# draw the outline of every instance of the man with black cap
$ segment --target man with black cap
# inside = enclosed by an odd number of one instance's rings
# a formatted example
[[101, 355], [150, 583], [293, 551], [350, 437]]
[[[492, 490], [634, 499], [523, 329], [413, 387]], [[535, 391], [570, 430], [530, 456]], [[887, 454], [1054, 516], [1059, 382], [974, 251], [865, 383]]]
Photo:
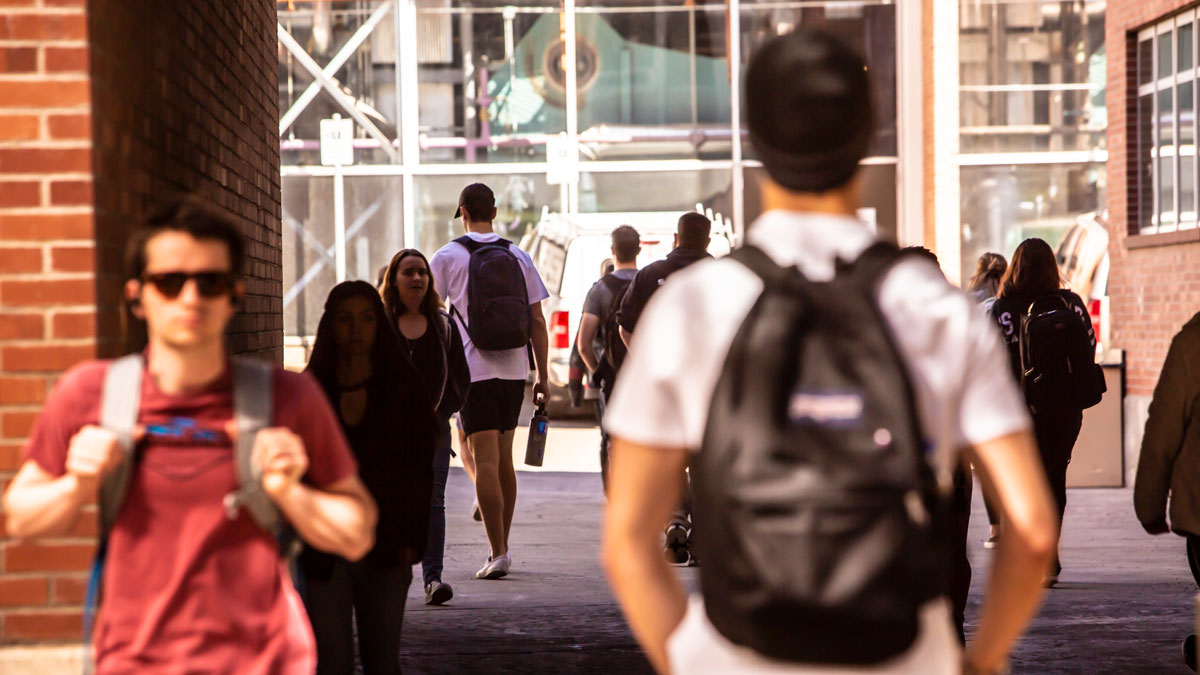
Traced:
[[[986, 317], [929, 262], [876, 243], [872, 230], [854, 218], [859, 196], [858, 166], [874, 138], [869, 77], [861, 57], [830, 34], [803, 28], [768, 41], [750, 61], [745, 81], [747, 127], [768, 176], [763, 188], [764, 213], [746, 232], [746, 247], [723, 259], [700, 262], [678, 273], [652, 298], [641, 318], [605, 420], [613, 440], [604, 546], [605, 569], [634, 633], [659, 672], [817, 673], [854, 672], [943, 674], [1004, 672], [1008, 651], [1036, 609], [1055, 540], [1055, 516], [1023, 403], [1009, 373], [1004, 347]], [[1007, 522], [974, 641], [963, 654], [943, 596], [947, 556], [936, 536], [943, 497], [960, 449], [966, 451]], [[680, 499], [679, 471], [691, 462], [702, 595], [689, 600], [659, 551], [660, 529]], [[866, 351], [871, 359], [837, 358], [854, 348]], [[852, 320], [826, 322], [853, 307]], [[821, 379], [844, 384], [835, 390], [819, 386]], [[893, 474], [880, 466], [905, 468]]]
[[529, 370], [528, 348], [531, 344], [538, 376], [533, 389], [535, 400], [546, 400], [549, 394], [547, 378], [548, 333], [541, 303], [549, 295], [528, 254], [494, 232], [492, 224], [497, 212], [493, 191], [481, 182], [463, 188], [454, 218], [461, 218], [466, 234], [441, 248], [429, 262], [438, 293], [449, 303], [452, 315], [459, 324], [472, 382], [460, 416], [475, 465], [476, 494], [490, 548], [488, 559], [475, 576], [481, 579], [497, 579], [507, 575], [512, 563], [508, 545], [518, 486], [512, 456], [513, 437], [524, 398], [524, 389]]

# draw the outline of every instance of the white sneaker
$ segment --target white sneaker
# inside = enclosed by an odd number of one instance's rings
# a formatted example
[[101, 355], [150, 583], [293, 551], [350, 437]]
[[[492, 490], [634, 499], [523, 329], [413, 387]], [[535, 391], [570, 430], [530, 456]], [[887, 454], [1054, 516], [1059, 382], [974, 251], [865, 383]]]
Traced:
[[511, 560], [507, 553], [494, 558], [490, 558], [480, 570], [475, 575], [477, 579], [483, 579], [492, 580], [499, 579], [507, 575], [511, 565]]

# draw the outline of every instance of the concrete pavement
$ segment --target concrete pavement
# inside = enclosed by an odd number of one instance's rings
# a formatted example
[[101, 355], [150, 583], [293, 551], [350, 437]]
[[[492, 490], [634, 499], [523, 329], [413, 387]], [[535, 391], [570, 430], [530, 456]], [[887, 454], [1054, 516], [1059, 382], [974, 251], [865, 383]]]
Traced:
[[[592, 673], [647, 672], [605, 582], [597, 559], [603, 501], [599, 478], [595, 473], [519, 473], [520, 494], [513, 532], [514, 571], [508, 579], [492, 582], [473, 580], [487, 553], [482, 527], [469, 519], [472, 491], [464, 473], [454, 469], [448, 490], [447, 580], [455, 586], [456, 598], [448, 608], [426, 608], [418, 584], [413, 585], [404, 631], [403, 659], [407, 673], [485, 672]], [[1013, 673], [1189, 673], [1181, 662], [1179, 643], [1192, 630], [1196, 587], [1187, 568], [1182, 539], [1174, 536], [1151, 537], [1143, 533], [1133, 517], [1130, 489], [1071, 489], [1061, 552], [1064, 569], [1059, 586], [1049, 591], [1041, 613], [1013, 656]], [[975, 570], [967, 631], [973, 632], [992, 554], [982, 548], [988, 526], [979, 490], [975, 490], [970, 547]], [[583, 463], [595, 453], [594, 433], [580, 446], [574, 441], [587, 435], [579, 431], [568, 445], [561, 437], [546, 452], [558, 454], [559, 460]], [[687, 583], [694, 584], [695, 570], [680, 569]]]

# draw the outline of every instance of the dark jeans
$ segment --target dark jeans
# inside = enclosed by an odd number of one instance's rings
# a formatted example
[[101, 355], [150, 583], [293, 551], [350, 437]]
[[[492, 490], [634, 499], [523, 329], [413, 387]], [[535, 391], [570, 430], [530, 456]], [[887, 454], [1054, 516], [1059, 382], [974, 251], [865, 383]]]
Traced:
[[603, 491], [607, 496], [608, 490], [608, 480], [609, 450], [610, 438], [603, 425], [603, 419], [607, 404], [608, 393], [602, 389], [599, 397], [595, 402], [596, 414], [599, 422], [601, 438], [600, 443], [600, 460]]
[[444, 552], [446, 530], [445, 507], [445, 491], [447, 483], [451, 453], [451, 430], [448, 420], [440, 420], [433, 467], [433, 486], [427, 547], [422, 561], [423, 583], [427, 585], [435, 580], [440, 581], [443, 570]]
[[[1051, 415], [1033, 415], [1034, 431], [1042, 463], [1057, 507], [1058, 521], [1061, 530], [1067, 500], [1066, 489], [1066, 474], [1073, 448], [1081, 429], [1082, 412]], [[1062, 571], [1056, 545], [1053, 569], [1055, 573]]]
[[394, 675], [401, 672], [399, 657], [404, 608], [407, 591], [412, 579], [411, 565], [375, 566], [362, 561], [351, 563], [339, 558], [334, 563], [330, 578], [307, 577], [305, 601], [316, 640], [318, 659], [317, 675], [343, 675], [354, 672], [354, 625], [357, 629], [360, 657], [365, 675]]
[[954, 474], [954, 489], [951, 499], [949, 523], [951, 563], [949, 595], [953, 606], [954, 621], [961, 641], [965, 645], [964, 620], [972, 575], [972, 571], [967, 553], [967, 544], [973, 487], [971, 473], [959, 465]]

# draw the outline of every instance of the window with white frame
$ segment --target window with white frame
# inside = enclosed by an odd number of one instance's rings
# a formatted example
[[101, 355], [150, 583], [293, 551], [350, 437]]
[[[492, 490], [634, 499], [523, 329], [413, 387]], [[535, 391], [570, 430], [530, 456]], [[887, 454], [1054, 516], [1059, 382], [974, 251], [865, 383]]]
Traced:
[[1189, 10], [1141, 31], [1138, 35], [1136, 56], [1137, 66], [1137, 134], [1129, 149], [1136, 153], [1137, 179], [1136, 226], [1130, 230], [1140, 234], [1166, 233], [1197, 227], [1197, 208], [1196, 129], [1197, 61], [1195, 31], [1197, 11]]

